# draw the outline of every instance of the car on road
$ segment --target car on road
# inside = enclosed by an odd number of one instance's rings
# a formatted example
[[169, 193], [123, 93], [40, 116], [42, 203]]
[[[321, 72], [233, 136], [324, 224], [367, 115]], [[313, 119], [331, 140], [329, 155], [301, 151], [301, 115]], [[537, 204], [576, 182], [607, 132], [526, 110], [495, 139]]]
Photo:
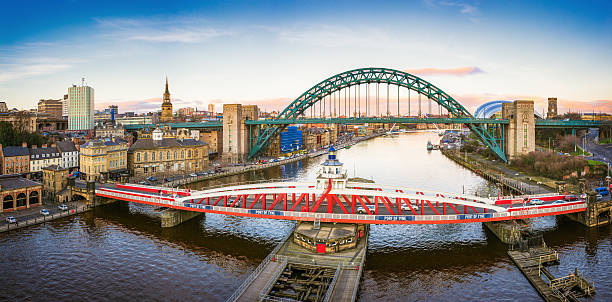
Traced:
[[197, 177], [199, 176], [195, 173], [192, 173], [188, 175], [191, 177]]
[[46, 208], [45, 210], [44, 208], [40, 210], [40, 214], [44, 216], [46, 216], [50, 215], [50, 213]]
[[564, 198], [564, 200], [569, 201], [578, 201], [580, 199], [579, 196], [573, 195], [566, 195]]
[[[401, 211], [404, 212], [410, 212], [410, 213], [413, 211], [410, 211], [410, 207], [409, 207], [406, 205], [402, 205], [401, 207]], [[418, 204], [411, 204], [412, 209], [415, 211], [420, 211], [420, 208]]]
[[145, 179], [151, 182], [155, 182], [159, 179], [154, 178], [156, 177], [151, 176]]
[[565, 200], [561, 199], [562, 200], [557, 200], [552, 203], [554, 204], [558, 204], [567, 202]]
[[64, 211], [68, 210], [68, 206], [64, 204], [60, 204], [58, 207], [58, 209]]
[[17, 221], [15, 217], [14, 216], [10, 216], [6, 218], [6, 222], [10, 224], [13, 223], [17, 223]]
[[539, 199], [532, 199], [528, 202], [530, 202], [530, 204], [537, 205], [541, 205], [545, 203], [543, 200]]
[[165, 179], [164, 177], [164, 182], [170, 182], [173, 180], [170, 178], [166, 177]]
[[[369, 214], [363, 206], [359, 206], [356, 211], [359, 214]], [[367, 208], [373, 215], [375, 211], [375, 205], [366, 205]]]
[[144, 181], [140, 181], [139, 184], [143, 185], [147, 185], [148, 183], [149, 182], [142, 180]]

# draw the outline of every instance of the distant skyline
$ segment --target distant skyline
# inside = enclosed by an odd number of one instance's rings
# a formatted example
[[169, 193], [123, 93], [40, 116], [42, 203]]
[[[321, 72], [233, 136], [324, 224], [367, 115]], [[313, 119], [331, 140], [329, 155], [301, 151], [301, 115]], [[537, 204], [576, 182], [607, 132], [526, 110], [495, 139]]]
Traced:
[[96, 110], [115, 103], [121, 111], [145, 112], [161, 109], [164, 81], [167, 75], [174, 108], [193, 107], [205, 109], [208, 104], [238, 103], [259, 104], [266, 111], [281, 109], [313, 85], [334, 74], [360, 67], [384, 67], [406, 71], [420, 76], [448, 93], [473, 112], [476, 106], [491, 100], [534, 99], [538, 112], [545, 108], [546, 97], [559, 98], [559, 111], [612, 112], [612, 1], [518, 1], [508, 2], [439, 0], [370, 2], [352, 1], [261, 1], [255, 2], [225, 1], [218, 3], [194, 1], [112, 1], [103, 3], [75, 0], [71, 1], [17, 1], [4, 3], [0, 21], [0, 101], [6, 101], [8, 106], [22, 109], [35, 108], [39, 99], [61, 98], [72, 84], [80, 84], [82, 76], [95, 90]]

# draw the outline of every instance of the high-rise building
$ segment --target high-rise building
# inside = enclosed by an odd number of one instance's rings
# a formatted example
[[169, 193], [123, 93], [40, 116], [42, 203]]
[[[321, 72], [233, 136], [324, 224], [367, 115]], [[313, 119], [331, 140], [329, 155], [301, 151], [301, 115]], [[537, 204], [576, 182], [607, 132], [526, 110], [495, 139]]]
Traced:
[[52, 117], [54, 117], [61, 118], [62, 114], [62, 100], [55, 100], [51, 99], [45, 100], [41, 99], [38, 103], [38, 112], [41, 113], [46, 114]]
[[163, 97], [162, 109], [161, 116], [159, 121], [163, 123], [167, 123], [172, 121], [172, 115], [173, 113], [172, 108], [172, 104], [170, 100], [170, 95], [168, 87], [168, 80], [166, 76], [166, 78], [165, 91]]
[[74, 85], [68, 89], [68, 130], [88, 130], [94, 128], [94, 89], [89, 86], [78, 86]]
[[62, 100], [61, 99], [62, 109], [62, 117], [65, 118], [63, 117], [67, 118], [68, 116], [68, 94], [65, 94]]

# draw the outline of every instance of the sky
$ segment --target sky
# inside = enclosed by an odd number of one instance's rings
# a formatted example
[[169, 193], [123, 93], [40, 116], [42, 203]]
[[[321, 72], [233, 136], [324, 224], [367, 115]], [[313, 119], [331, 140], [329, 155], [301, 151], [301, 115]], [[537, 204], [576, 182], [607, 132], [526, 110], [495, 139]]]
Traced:
[[10, 108], [35, 108], [39, 99], [61, 98], [72, 84], [80, 84], [82, 78], [95, 89], [95, 103], [98, 110], [115, 103], [121, 111], [147, 112], [160, 109], [165, 77], [168, 77], [174, 108], [189, 107], [205, 108], [207, 104], [238, 103], [258, 104], [266, 111], [282, 109], [306, 90], [329, 76], [359, 67], [384, 67], [410, 72], [432, 83], [452, 96], [472, 112], [480, 104], [493, 100], [533, 99], [538, 111], [545, 111], [546, 97], [559, 98], [559, 111], [612, 112], [612, 1], [467, 1], [439, 0], [403, 1], [128, 1], [25, 1], [3, 1], [0, 17], [0, 101], [5, 101]]

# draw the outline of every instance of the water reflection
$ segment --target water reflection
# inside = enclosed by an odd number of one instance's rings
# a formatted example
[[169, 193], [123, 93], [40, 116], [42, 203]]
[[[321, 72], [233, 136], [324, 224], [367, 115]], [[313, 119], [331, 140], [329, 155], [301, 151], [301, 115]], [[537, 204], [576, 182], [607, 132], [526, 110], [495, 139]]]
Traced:
[[[5, 280], [0, 296], [0, 300], [15, 300], [182, 301], [189, 300], [222, 301], [232, 292], [291, 228], [293, 223], [289, 221], [256, 219], [209, 214], [170, 229], [160, 229], [159, 214], [148, 206], [124, 203], [115, 203], [84, 214], [0, 235], [0, 269]], [[366, 266], [360, 290], [359, 301], [515, 300], [520, 293], [521, 300], [539, 300], [538, 295], [505, 255], [505, 247], [481, 223], [445, 225], [372, 225]], [[383, 183], [483, 195], [498, 195], [497, 188], [436, 152], [428, 152], [424, 149], [428, 139], [438, 139], [436, 133], [411, 133], [394, 137], [382, 137], [339, 151], [339, 157], [351, 177], [355, 175]], [[552, 272], [558, 275], [565, 274], [576, 266], [595, 280], [598, 291], [594, 301], [612, 301], [610, 267], [612, 263], [611, 230], [609, 226], [593, 229], [587, 229], [565, 218], [546, 217], [530, 221], [530, 227], [535, 232], [542, 233], [547, 243], [560, 252], [561, 265]], [[278, 167], [191, 185], [195, 189], [213, 185], [265, 179], [313, 180], [323, 157]]]

